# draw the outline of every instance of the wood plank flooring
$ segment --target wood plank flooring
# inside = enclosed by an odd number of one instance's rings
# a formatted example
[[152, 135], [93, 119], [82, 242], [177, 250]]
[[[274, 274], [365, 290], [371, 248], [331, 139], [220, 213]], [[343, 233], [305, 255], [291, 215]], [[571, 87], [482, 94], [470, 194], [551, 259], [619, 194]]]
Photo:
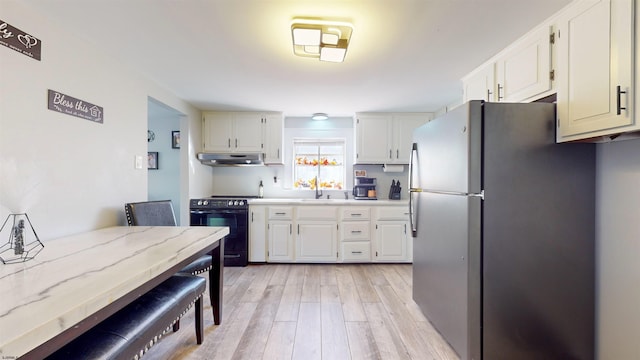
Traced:
[[320, 264], [316, 265], [296, 264], [267, 264], [225, 268], [223, 320], [221, 326], [214, 325], [208, 296], [205, 296], [205, 310], [204, 315], [205, 337], [202, 345], [196, 345], [192, 310], [182, 319], [180, 332], [168, 334], [145, 355], [144, 359], [202, 360], [277, 359], [297, 360], [382, 359], [429, 359], [446, 360], [459, 358], [426, 319], [412, 299], [411, 264]]

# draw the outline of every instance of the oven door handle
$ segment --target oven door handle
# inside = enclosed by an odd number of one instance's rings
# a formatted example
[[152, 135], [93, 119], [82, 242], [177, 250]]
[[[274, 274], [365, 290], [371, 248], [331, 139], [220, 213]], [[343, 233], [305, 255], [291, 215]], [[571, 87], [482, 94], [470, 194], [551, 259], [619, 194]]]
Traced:
[[239, 214], [248, 213], [248, 209], [243, 209], [223, 210], [216, 210], [210, 209], [212, 210], [190, 210], [191, 215], [192, 214], [204, 215], [213, 214]]

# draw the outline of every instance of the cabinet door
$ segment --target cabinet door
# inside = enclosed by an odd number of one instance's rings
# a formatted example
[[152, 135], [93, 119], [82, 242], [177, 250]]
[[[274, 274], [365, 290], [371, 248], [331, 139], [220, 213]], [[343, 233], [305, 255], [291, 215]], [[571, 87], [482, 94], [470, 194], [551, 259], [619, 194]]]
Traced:
[[221, 152], [228, 152], [232, 150], [233, 124], [233, 118], [231, 113], [212, 112], [203, 114], [203, 147], [204, 151]]
[[265, 155], [264, 162], [267, 164], [283, 164], [283, 130], [284, 122], [282, 114], [268, 114], [264, 116], [265, 133], [265, 137], [264, 141], [265, 145]]
[[376, 224], [375, 255], [376, 261], [409, 261], [407, 248], [407, 244], [409, 239], [408, 230], [408, 223], [405, 221], [381, 221]]
[[395, 115], [393, 119], [393, 130], [394, 142], [392, 152], [392, 163], [401, 164], [408, 164], [411, 152], [413, 132], [416, 128], [426, 123], [431, 120], [431, 116], [426, 114], [404, 114], [400, 115]]
[[267, 250], [266, 249], [267, 238], [266, 227], [266, 206], [259, 206], [251, 205], [249, 210], [250, 214], [249, 241], [249, 262], [265, 262]]
[[296, 262], [336, 262], [338, 257], [337, 250], [337, 222], [301, 222], [297, 224], [296, 244], [297, 251]]
[[472, 74], [463, 80], [463, 96], [464, 102], [472, 100], [496, 101], [494, 95], [495, 73], [495, 66], [493, 62], [478, 69]]
[[393, 151], [390, 146], [391, 140], [391, 126], [392, 116], [384, 114], [376, 115], [366, 115], [362, 114], [357, 116], [356, 123], [356, 155], [355, 164], [379, 164], [388, 163], [393, 160]]
[[550, 75], [551, 65], [551, 48], [550, 39], [551, 29], [545, 26], [520, 41], [496, 61], [497, 101], [520, 102], [551, 89], [551, 79]]
[[232, 146], [236, 152], [263, 152], [263, 119], [261, 114], [253, 113], [236, 113], [234, 116], [234, 139], [232, 142]]
[[[559, 21], [558, 46], [558, 81], [557, 108], [558, 142], [581, 139], [620, 132], [633, 125], [633, 106], [631, 94], [633, 87], [633, 25], [634, 21], [633, 4], [632, 0], [583, 1]], [[617, 88], [627, 93], [618, 93]]]
[[268, 262], [292, 262], [294, 258], [293, 224], [289, 221], [271, 221], [268, 226], [268, 239], [269, 245]]

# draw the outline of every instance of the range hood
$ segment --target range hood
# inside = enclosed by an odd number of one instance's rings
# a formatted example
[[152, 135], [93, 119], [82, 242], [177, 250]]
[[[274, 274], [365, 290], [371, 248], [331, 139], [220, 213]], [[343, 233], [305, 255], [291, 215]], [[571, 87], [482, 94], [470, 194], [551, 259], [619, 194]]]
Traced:
[[202, 164], [212, 166], [253, 166], [264, 165], [262, 153], [198, 153], [197, 157]]

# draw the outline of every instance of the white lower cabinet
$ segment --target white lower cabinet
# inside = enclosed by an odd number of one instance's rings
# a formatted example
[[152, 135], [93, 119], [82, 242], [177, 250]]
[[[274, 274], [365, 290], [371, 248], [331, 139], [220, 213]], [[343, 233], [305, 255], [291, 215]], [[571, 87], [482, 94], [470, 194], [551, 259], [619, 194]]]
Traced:
[[268, 225], [269, 251], [268, 258], [270, 262], [290, 262], [294, 261], [294, 251], [293, 228], [293, 223], [290, 221], [270, 221]]
[[337, 262], [337, 238], [338, 226], [337, 207], [331, 206], [298, 206], [295, 211], [296, 229], [295, 239], [296, 249], [296, 262]]
[[267, 210], [267, 206], [261, 205], [251, 205], [249, 208], [249, 256], [249, 262], [265, 262], [267, 254], [267, 219], [266, 214]]
[[345, 262], [371, 262], [370, 221], [370, 213], [371, 211], [369, 207], [342, 207], [340, 213], [340, 261]]
[[374, 247], [374, 261], [381, 262], [412, 262], [412, 239], [410, 229], [408, 207], [402, 206], [394, 206], [392, 207], [380, 207], [376, 208], [375, 220]]
[[297, 223], [296, 242], [297, 249], [296, 256], [296, 262], [333, 262], [337, 261], [337, 221], [308, 221], [301, 221]]
[[410, 235], [407, 206], [386, 205], [366, 206], [333, 206], [321, 205], [287, 206], [250, 206], [251, 215], [250, 234], [250, 262], [320, 263], [353, 262], [412, 262], [412, 239]]
[[350, 242], [342, 241], [341, 244], [341, 258], [343, 262], [371, 262], [371, 248], [370, 241], [348, 241]]
[[293, 232], [293, 207], [269, 207], [267, 212], [268, 214], [268, 262], [291, 262], [295, 260], [295, 247]]
[[408, 223], [405, 221], [377, 221], [376, 226], [375, 261], [408, 261], [408, 244], [409, 240], [408, 231]]

